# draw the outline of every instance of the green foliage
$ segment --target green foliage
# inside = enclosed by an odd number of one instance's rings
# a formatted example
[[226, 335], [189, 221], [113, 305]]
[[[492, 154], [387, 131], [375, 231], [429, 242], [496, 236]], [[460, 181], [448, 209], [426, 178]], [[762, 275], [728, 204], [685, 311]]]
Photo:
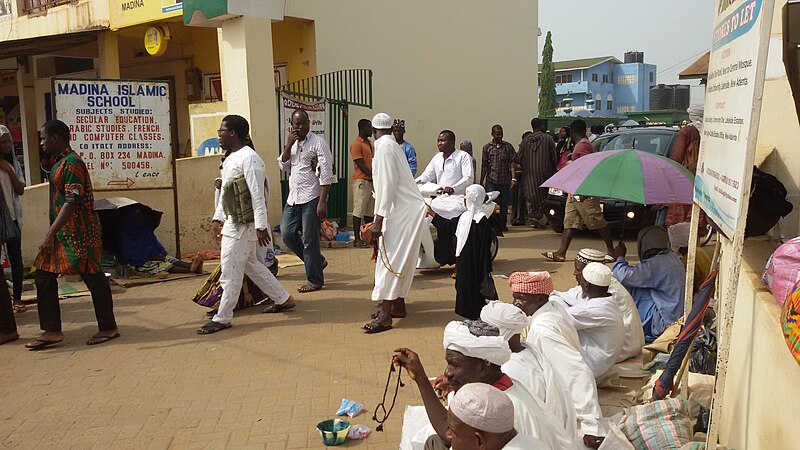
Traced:
[[553, 60], [553, 56], [552, 33], [548, 31], [542, 54], [542, 60], [540, 80], [539, 113], [539, 117], [554, 117], [556, 114], [556, 93], [555, 78]]

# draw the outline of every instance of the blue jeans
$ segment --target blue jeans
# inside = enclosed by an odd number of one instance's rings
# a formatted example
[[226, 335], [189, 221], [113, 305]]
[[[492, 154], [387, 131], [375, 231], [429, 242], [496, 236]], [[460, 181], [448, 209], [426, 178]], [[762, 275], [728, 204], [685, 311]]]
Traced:
[[319, 197], [304, 204], [286, 205], [284, 211], [281, 223], [281, 234], [283, 240], [290, 250], [298, 256], [304, 262], [307, 279], [310, 284], [320, 286], [324, 285], [323, 265], [324, 259], [321, 254], [320, 245], [320, 231], [321, 223], [317, 215], [317, 208]]
[[486, 191], [498, 191], [500, 194], [496, 200], [500, 207], [500, 214], [501, 226], [504, 231], [507, 227], [507, 221], [509, 205], [511, 200], [511, 184], [497, 184], [489, 180], [486, 185]]

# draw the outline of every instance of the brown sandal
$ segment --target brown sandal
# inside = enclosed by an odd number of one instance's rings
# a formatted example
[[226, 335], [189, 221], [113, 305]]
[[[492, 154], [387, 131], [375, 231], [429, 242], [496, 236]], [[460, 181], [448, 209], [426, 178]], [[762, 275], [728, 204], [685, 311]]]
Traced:
[[303, 293], [307, 293], [317, 291], [323, 288], [322, 287], [321, 285], [307, 284], [297, 288], [298, 292]]

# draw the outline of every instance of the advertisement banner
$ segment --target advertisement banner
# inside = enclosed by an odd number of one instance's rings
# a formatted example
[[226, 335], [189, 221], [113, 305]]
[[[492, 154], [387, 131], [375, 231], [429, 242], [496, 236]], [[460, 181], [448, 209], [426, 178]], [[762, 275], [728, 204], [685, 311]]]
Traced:
[[297, 109], [303, 109], [308, 113], [310, 121], [310, 131], [320, 136], [328, 143], [327, 132], [327, 106], [325, 101], [320, 101], [312, 103], [302, 102], [291, 97], [285, 93], [281, 93], [281, 103], [279, 109], [281, 124], [280, 131], [281, 143], [285, 144], [287, 140], [287, 136], [291, 129], [291, 115]]
[[733, 239], [738, 221], [745, 219], [742, 203], [749, 189], [744, 183], [752, 166], [757, 134], [769, 38], [773, 0], [719, 0], [714, 23], [712, 47], [710, 57], [700, 155], [695, 187], [695, 200], [729, 239]]
[[112, 29], [117, 29], [125, 27], [157, 21], [182, 15], [182, 0], [109, 0], [110, 12], [110, 25]]
[[72, 149], [78, 153], [86, 164], [91, 176], [94, 190], [126, 190], [173, 188], [173, 162], [171, 144], [169, 87], [168, 82], [150, 81], [68, 79], [55, 79], [53, 83], [55, 117], [69, 125], [72, 134], [71, 143]]

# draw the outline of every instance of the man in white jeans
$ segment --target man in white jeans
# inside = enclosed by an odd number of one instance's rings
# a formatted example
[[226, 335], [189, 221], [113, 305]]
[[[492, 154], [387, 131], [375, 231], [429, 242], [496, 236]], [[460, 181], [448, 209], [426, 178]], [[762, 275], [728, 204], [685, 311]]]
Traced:
[[[217, 314], [207, 323], [197, 330], [197, 334], [211, 334], [231, 327], [233, 312], [238, 300], [245, 274], [268, 296], [276, 301], [264, 312], [281, 312], [295, 307], [294, 300], [258, 258], [256, 249], [258, 245], [266, 246], [270, 241], [270, 231], [268, 226], [264, 190], [266, 179], [263, 161], [248, 144], [249, 124], [243, 117], [231, 115], [225, 117], [218, 132], [221, 147], [230, 153], [223, 163], [221, 199], [218, 203], [212, 222], [214, 236], [221, 241], [221, 271], [220, 282], [223, 292]], [[250, 198], [249, 204], [239, 201], [241, 194], [235, 180], [243, 175]], [[248, 206], [252, 208], [252, 212], [246, 210]]]

